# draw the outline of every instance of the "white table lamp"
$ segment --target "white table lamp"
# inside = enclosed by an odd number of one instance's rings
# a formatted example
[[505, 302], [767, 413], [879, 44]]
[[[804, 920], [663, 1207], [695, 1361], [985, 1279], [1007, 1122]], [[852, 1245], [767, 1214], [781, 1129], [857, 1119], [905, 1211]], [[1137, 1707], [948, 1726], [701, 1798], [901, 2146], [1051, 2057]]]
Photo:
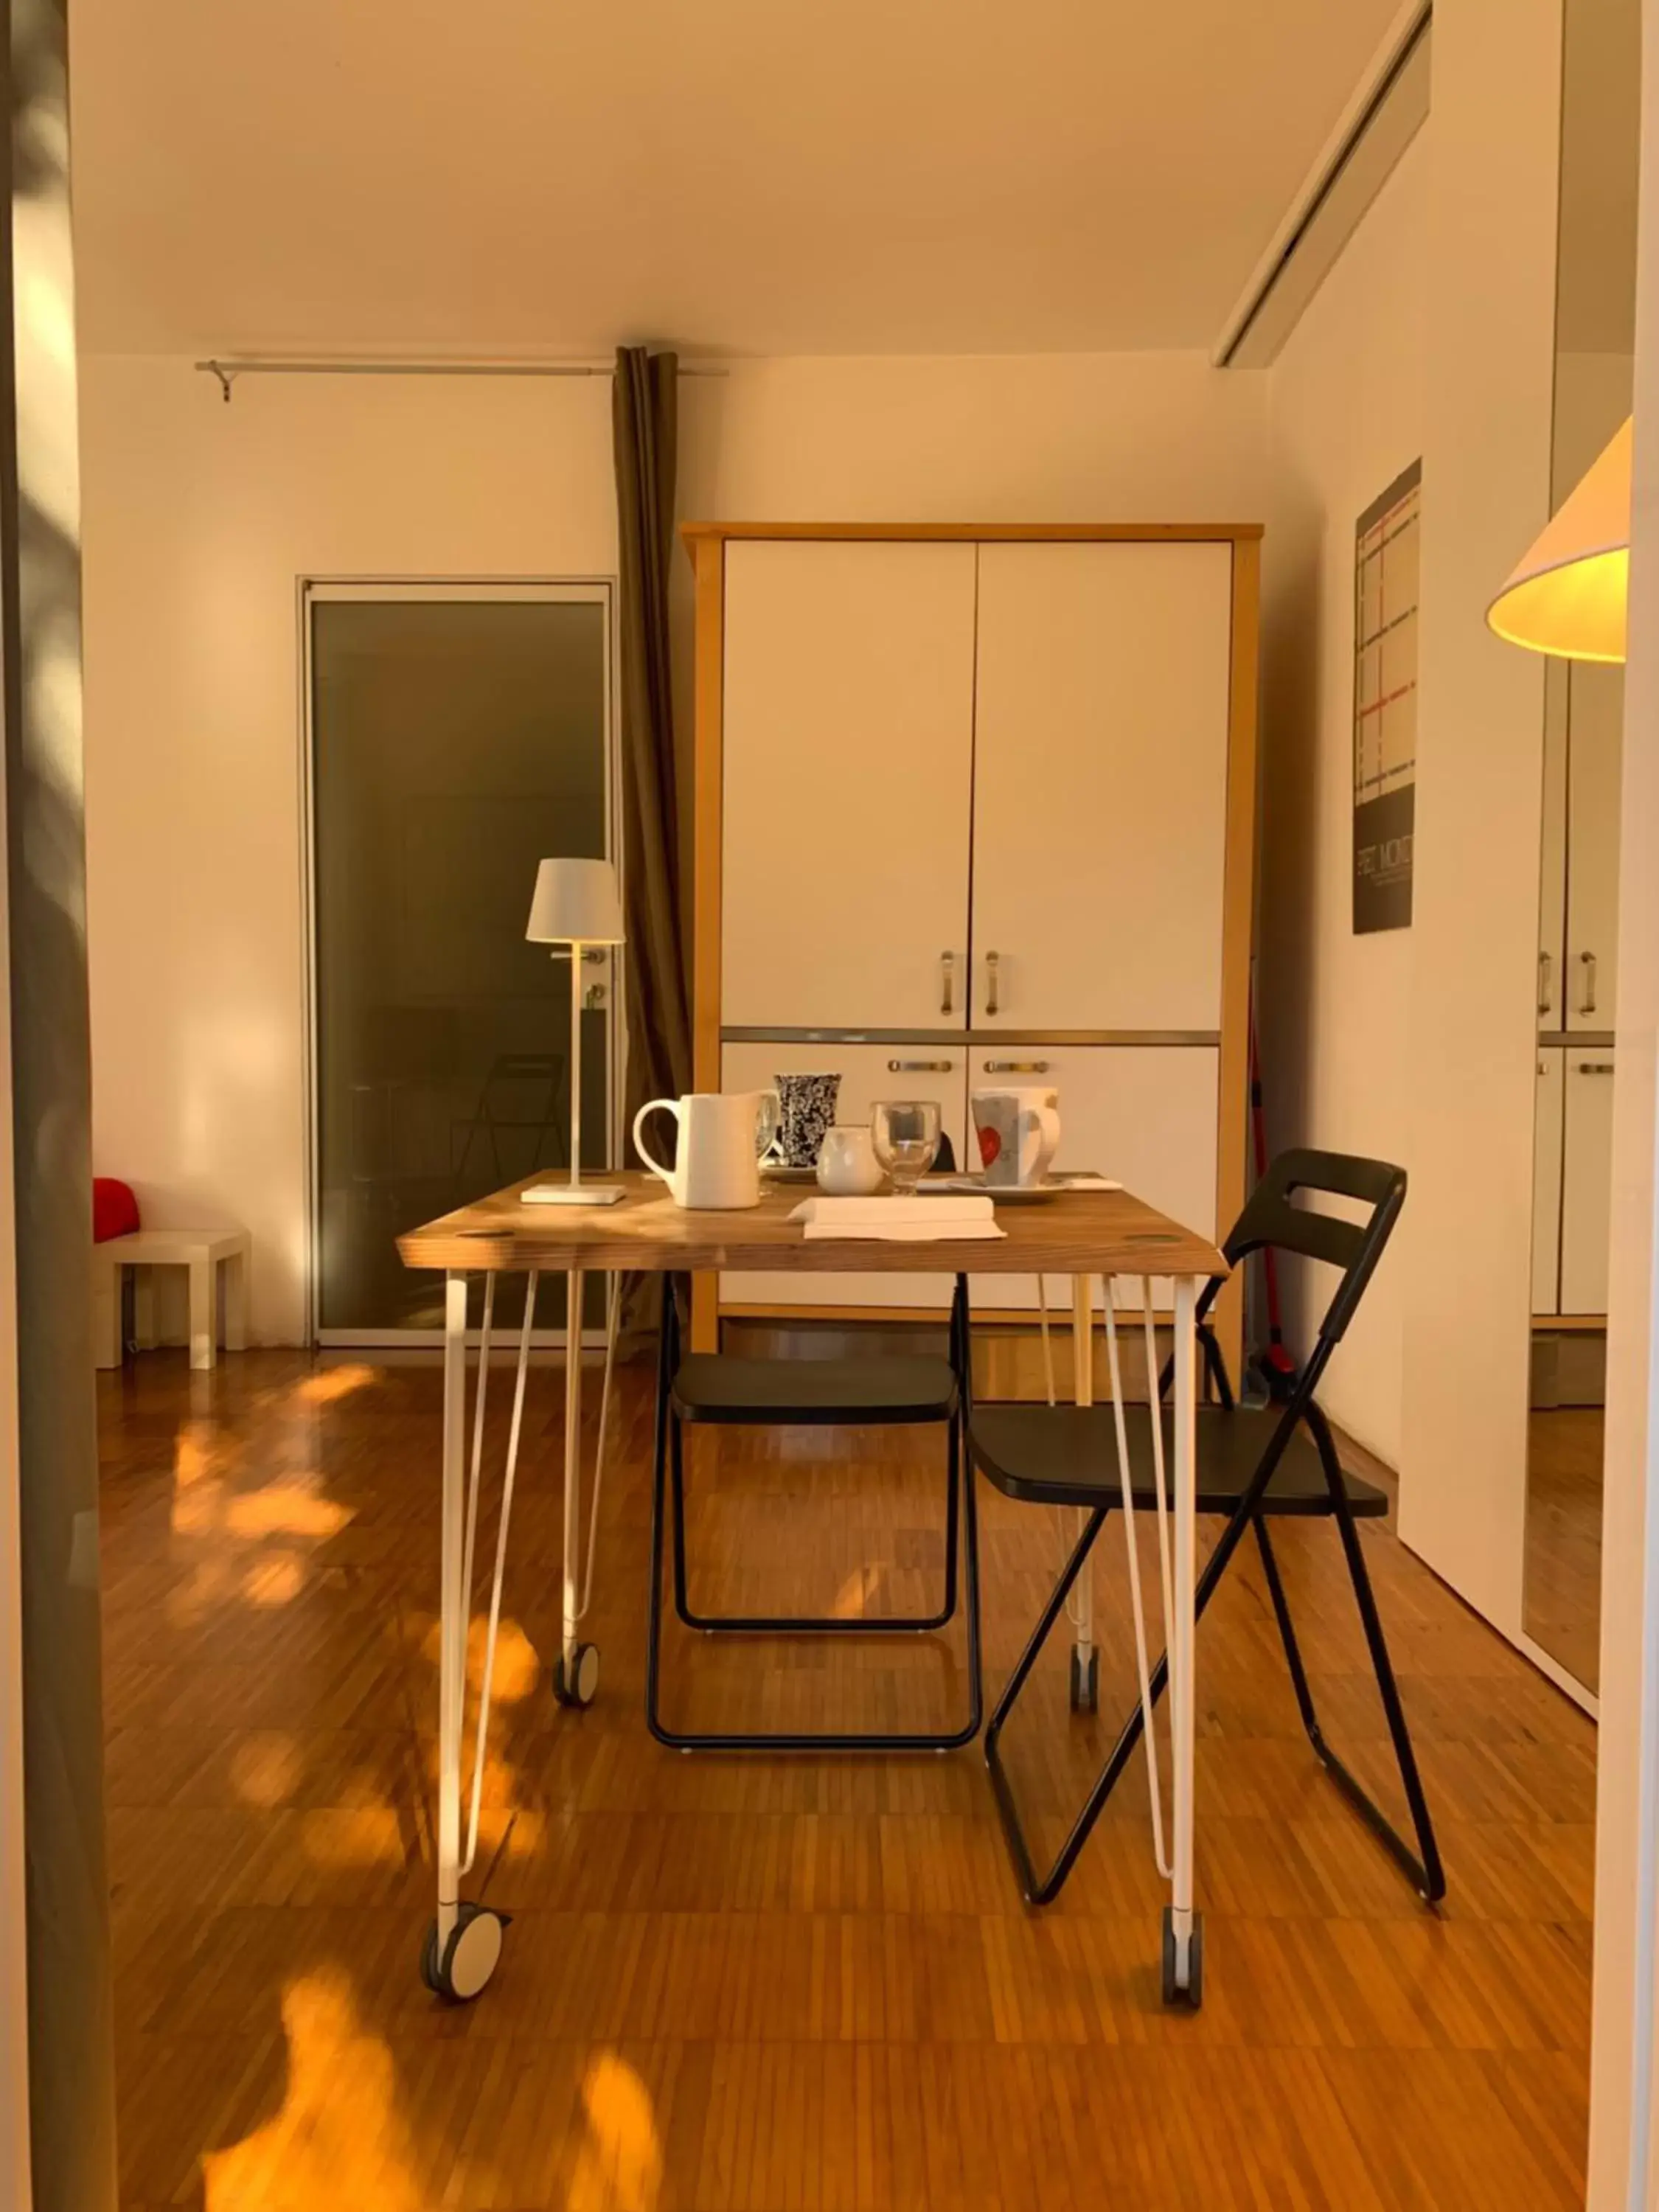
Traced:
[[624, 1194], [619, 1186], [580, 1182], [582, 956], [586, 945], [620, 946], [625, 939], [616, 872], [611, 861], [589, 858], [551, 858], [540, 860], [526, 935], [527, 941], [568, 950], [571, 969], [570, 1125], [568, 1184], [538, 1183], [522, 1194], [526, 1203], [601, 1205], [615, 1203]]

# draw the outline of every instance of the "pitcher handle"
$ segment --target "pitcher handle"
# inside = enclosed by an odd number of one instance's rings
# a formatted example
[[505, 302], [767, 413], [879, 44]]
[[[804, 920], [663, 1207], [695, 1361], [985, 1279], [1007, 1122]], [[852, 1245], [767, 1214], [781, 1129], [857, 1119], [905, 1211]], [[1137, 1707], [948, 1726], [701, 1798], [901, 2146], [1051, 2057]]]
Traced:
[[684, 1117], [680, 1103], [678, 1099], [661, 1098], [646, 1102], [634, 1116], [632, 1140], [635, 1150], [648, 1170], [665, 1182], [672, 1184], [673, 1170], [662, 1164], [646, 1147], [641, 1134], [641, 1126], [648, 1116], [656, 1110], [664, 1110], [673, 1115], [677, 1122], [677, 1127], [683, 1134]]
[[780, 1096], [776, 1089], [769, 1089], [758, 1094], [760, 1102], [757, 1109], [757, 1158], [763, 1162], [768, 1159], [781, 1134], [781, 1107]]

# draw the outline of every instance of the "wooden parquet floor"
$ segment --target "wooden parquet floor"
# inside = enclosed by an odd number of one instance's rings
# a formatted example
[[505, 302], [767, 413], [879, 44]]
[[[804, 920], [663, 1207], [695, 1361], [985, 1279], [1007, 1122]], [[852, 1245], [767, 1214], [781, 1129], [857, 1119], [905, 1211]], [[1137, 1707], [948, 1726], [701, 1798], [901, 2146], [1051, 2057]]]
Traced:
[[[199, 1376], [165, 1353], [101, 1380], [108, 1739], [124, 2203], [133, 2212], [168, 2206], [526, 2212], [1087, 2212], [1097, 2206], [1540, 2212], [1583, 2203], [1595, 1743], [1593, 1728], [1380, 1529], [1365, 1536], [1439, 1826], [1451, 1898], [1430, 1916], [1346, 1810], [1304, 1744], [1255, 1563], [1243, 1553], [1200, 1633], [1199, 1892], [1207, 1920], [1206, 2008], [1195, 2017], [1165, 2014], [1156, 1988], [1158, 1908], [1139, 1758], [1058, 1905], [1033, 1917], [1014, 1891], [978, 1750], [904, 1759], [691, 1758], [659, 1750], [641, 1722], [647, 1515], [647, 1388], [627, 1373], [591, 1629], [604, 1654], [599, 1701], [580, 1717], [555, 1708], [560, 1465], [559, 1376], [534, 1372], [476, 1893], [515, 1913], [495, 1983], [472, 2008], [441, 2007], [416, 1978], [433, 1891], [428, 1810], [434, 1761], [437, 1371], [252, 1352]], [[938, 1577], [942, 1443], [921, 1432], [699, 1439], [690, 1471], [696, 1595], [713, 1605], [920, 1606]], [[732, 1645], [674, 1633], [666, 1658], [685, 1718], [932, 1717], [963, 1694], [957, 1641]], [[1387, 1789], [1387, 1743], [1331, 1530], [1288, 1528], [1280, 1552], [1328, 1732]], [[1099, 1754], [1107, 1728], [1066, 1714], [1062, 1654], [1038, 1677], [1007, 1747], [1018, 1783], [1053, 1835]], [[989, 1686], [1003, 1678], [1053, 1571], [1055, 1532], [982, 1489]], [[1121, 1532], [1112, 1523], [1099, 1578], [1104, 1705], [1130, 1695]]]

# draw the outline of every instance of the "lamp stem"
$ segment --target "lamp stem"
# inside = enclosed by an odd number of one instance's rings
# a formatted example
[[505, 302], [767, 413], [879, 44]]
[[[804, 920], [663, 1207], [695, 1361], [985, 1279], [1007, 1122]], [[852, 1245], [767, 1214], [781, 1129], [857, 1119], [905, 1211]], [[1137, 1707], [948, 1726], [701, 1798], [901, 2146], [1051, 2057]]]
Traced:
[[[572, 943], [570, 957], [571, 1052], [570, 1185], [574, 1189], [580, 1183], [581, 1132], [581, 979], [582, 945], [578, 941]], [[579, 1325], [574, 1320], [568, 1324], [573, 1327]]]

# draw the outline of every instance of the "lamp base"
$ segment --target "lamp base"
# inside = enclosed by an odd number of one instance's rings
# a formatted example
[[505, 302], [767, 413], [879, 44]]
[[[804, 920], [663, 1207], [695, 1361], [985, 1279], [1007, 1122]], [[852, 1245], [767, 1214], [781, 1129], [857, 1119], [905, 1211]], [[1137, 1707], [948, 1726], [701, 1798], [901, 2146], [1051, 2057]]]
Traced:
[[617, 1204], [626, 1196], [626, 1191], [620, 1186], [599, 1184], [540, 1183], [529, 1186], [521, 1194], [521, 1202], [527, 1205], [602, 1206]]

